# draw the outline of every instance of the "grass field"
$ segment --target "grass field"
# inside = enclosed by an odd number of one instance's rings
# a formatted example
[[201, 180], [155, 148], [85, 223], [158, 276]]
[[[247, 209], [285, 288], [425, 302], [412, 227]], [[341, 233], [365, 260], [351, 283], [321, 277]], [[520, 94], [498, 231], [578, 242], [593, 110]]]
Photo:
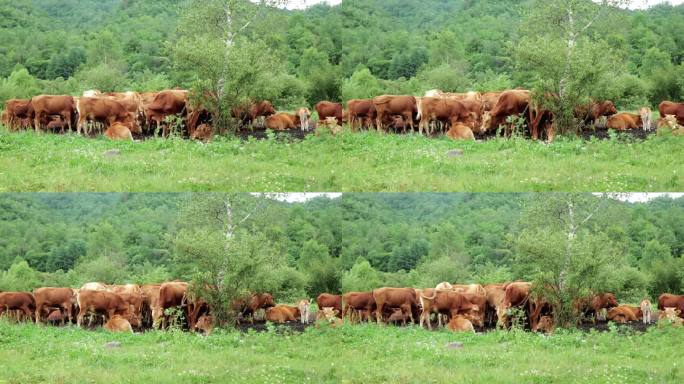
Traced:
[[[473, 143], [458, 143], [443, 139], [428, 139], [417, 135], [403, 136], [370, 133], [344, 134], [340, 136], [309, 136], [301, 141], [271, 139], [258, 141], [220, 138], [207, 145], [191, 141], [154, 139], [136, 143], [113, 143], [103, 138], [95, 139], [47, 134], [37, 135], [31, 132], [15, 133], [0, 130], [0, 192], [17, 191], [81, 191], [105, 192], [118, 191], [172, 192], [189, 191], [340, 191], [398, 191], [482, 192], [575, 191], [591, 192], [608, 191], [681, 191], [684, 187], [684, 167], [681, 161], [682, 137], [651, 137], [644, 141], [624, 139], [598, 140], [561, 139], [550, 145], [524, 140], [495, 140]], [[462, 156], [448, 157], [447, 151], [461, 149]], [[109, 149], [117, 149], [121, 154], [109, 157], [103, 155]]]
[[[446, 331], [431, 332], [416, 328], [381, 328], [374, 325], [323, 329], [309, 328], [302, 334], [279, 335], [274, 332], [260, 333], [219, 332], [209, 337], [177, 332], [153, 332], [132, 335], [110, 334], [100, 331], [86, 331], [75, 328], [37, 327], [33, 325], [12, 325], [0, 321], [0, 383], [231, 383], [235, 382], [258, 383], [480, 383], [681, 383], [684, 379], [684, 366], [681, 359], [681, 343], [684, 333], [681, 328], [653, 329], [644, 334], [562, 332], [551, 337], [519, 332], [497, 332], [475, 335], [453, 334]], [[452, 342], [462, 342], [463, 349], [450, 349], [445, 346]], [[119, 348], [106, 348], [105, 344], [112, 341], [120, 342]]]

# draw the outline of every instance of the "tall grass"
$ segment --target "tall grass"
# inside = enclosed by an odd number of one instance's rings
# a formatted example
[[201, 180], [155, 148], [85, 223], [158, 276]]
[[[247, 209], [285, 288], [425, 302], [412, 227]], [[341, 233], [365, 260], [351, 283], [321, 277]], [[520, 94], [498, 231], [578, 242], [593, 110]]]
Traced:
[[[676, 137], [651, 137], [644, 141], [615, 138], [602, 141], [597, 140], [561, 139], [550, 145], [520, 139], [465, 143], [441, 139], [428, 139], [417, 135], [403, 136], [368, 133], [310, 136], [300, 142], [275, 139], [246, 141], [233, 138], [219, 138], [209, 144], [178, 140], [155, 139], [131, 143], [68, 136], [0, 131], [0, 191], [143, 191], [147, 192], [184, 191], [437, 191], [486, 192], [571, 191], [591, 192], [608, 191], [682, 191], [684, 187], [681, 147], [684, 139]], [[120, 155], [109, 157], [102, 155], [109, 149], [119, 149]], [[463, 155], [450, 157], [446, 153], [455, 149], [463, 150]]]
[[[0, 383], [237, 383], [412, 383], [416, 382], [559, 383], [681, 383], [684, 378], [684, 368], [681, 363], [681, 342], [684, 332], [681, 328], [653, 329], [644, 334], [586, 333], [563, 331], [551, 337], [519, 332], [497, 332], [475, 335], [450, 333], [446, 331], [431, 332], [414, 327], [406, 328], [380, 327], [373, 325], [323, 329], [309, 328], [302, 334], [248, 333], [220, 331], [208, 337], [176, 332], [153, 332], [131, 335], [79, 330], [75, 327], [61, 328], [14, 325], [0, 322]], [[453, 341], [463, 343], [463, 349], [450, 349], [445, 346]], [[118, 348], [105, 348], [105, 343], [115, 340], [121, 344]]]

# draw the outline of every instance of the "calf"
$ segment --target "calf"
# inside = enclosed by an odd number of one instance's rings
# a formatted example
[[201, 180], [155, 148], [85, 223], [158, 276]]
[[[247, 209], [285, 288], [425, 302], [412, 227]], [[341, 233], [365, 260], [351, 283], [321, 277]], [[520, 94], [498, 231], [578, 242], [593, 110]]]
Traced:
[[[62, 313], [66, 318], [67, 316], [70, 324], [72, 321], [72, 315], [74, 307], [76, 304], [76, 292], [70, 288], [57, 288], [45, 287], [33, 290], [36, 304], [35, 309], [35, 318], [36, 324], [41, 323], [41, 316], [45, 308], [58, 308]], [[62, 325], [64, 325], [64, 317], [62, 317]]]
[[128, 320], [120, 315], [114, 315], [104, 324], [103, 328], [111, 332], [120, 333], [124, 332], [133, 333], [132, 327]]
[[310, 304], [309, 300], [303, 299], [305, 300], [300, 300], [297, 304], [300, 314], [300, 320], [302, 324], [308, 324], [310, 316], [309, 309], [310, 311]]
[[301, 316], [299, 309], [296, 307], [281, 305], [280, 305], [266, 309], [266, 320], [270, 322], [281, 324], [289, 322], [293, 322], [299, 320]]
[[116, 141], [133, 141], [133, 137], [131, 132], [129, 128], [123, 124], [118, 122], [114, 122], [110, 127], [108, 127], [105, 131], [104, 135], [110, 139]]
[[555, 323], [552, 316], [542, 316], [533, 331], [537, 332], [541, 332], [545, 333], [549, 335], [554, 333], [555, 331]]
[[322, 293], [317, 297], [316, 302], [319, 309], [327, 307], [333, 308], [338, 314], [342, 312], [342, 296], [338, 295], [334, 295], [326, 293]]
[[652, 310], [653, 312], [652, 303], [647, 299], [645, 299], [641, 302], [640, 307], [642, 314], [642, 320], [644, 324], [648, 324], [652, 323]]
[[447, 325], [447, 328], [453, 332], [457, 332], [476, 333], [473, 324], [464, 316], [459, 315], [452, 318]]
[[214, 320], [213, 316], [209, 315], [202, 315], [198, 320], [194, 328], [195, 331], [201, 331], [205, 336], [209, 336], [213, 332], [214, 324]]

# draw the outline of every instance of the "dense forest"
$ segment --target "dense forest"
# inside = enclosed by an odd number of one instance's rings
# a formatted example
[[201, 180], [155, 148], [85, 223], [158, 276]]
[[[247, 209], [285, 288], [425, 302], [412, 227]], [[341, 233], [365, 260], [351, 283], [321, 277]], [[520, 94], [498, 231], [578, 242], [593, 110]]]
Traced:
[[[555, 194], [345, 194], [336, 199], [318, 198], [302, 203], [289, 203], [248, 195], [239, 195], [249, 204], [258, 203], [240, 232], [253, 242], [248, 244], [250, 258], [255, 258], [257, 249], [276, 270], [277, 284], [270, 288], [284, 299], [329, 292], [369, 289], [383, 285], [430, 287], [442, 281], [491, 283], [521, 278], [532, 279], [540, 262], [524, 255], [535, 253], [530, 248], [550, 225], [546, 222], [532, 223], [544, 215], [530, 208], [540, 201], [554, 199]], [[222, 195], [216, 194], [6, 194], [0, 195], [0, 290], [32, 289], [37, 286], [79, 286], [87, 281], [149, 283], [178, 278], [191, 280], [199, 264], [220, 258], [225, 249], [220, 248], [214, 258], [207, 235], [212, 225], [205, 222], [219, 215], [203, 204]], [[682, 293], [684, 286], [684, 199], [659, 198], [646, 203], [631, 203], [610, 199], [593, 218], [579, 242], [590, 245], [585, 255], [602, 265], [612, 277], [599, 277], [627, 300], [640, 300], [643, 295], [668, 292]], [[553, 255], [555, 245], [540, 243], [544, 254]], [[578, 277], [589, 280], [591, 271], [580, 269]], [[234, 254], [228, 260], [237, 260], [240, 255]], [[599, 198], [588, 194], [591, 201]]]
[[[345, 0], [338, 6], [317, 5], [302, 11], [270, 10], [262, 13], [250, 27], [247, 38], [258, 43], [259, 50], [267, 53], [268, 68], [259, 69], [270, 75], [267, 89], [257, 95], [273, 99], [280, 108], [309, 105], [324, 99], [341, 100], [383, 93], [418, 94], [437, 87], [446, 91], [489, 90], [533, 86], [536, 78], [518, 61], [515, 49], [520, 38], [522, 22], [532, 6], [534, 0]], [[31, 0], [22, 1], [0, 0], [0, 102], [12, 97], [26, 97], [39, 93], [62, 93], [77, 94], [86, 89], [150, 91], [173, 87], [194, 87], [204, 74], [186, 56], [192, 45], [184, 45], [181, 37], [187, 36], [188, 20], [181, 29], [180, 21], [190, 8], [201, 6], [203, 0]], [[611, 62], [610, 81], [600, 84], [602, 95], [614, 99], [620, 108], [632, 108], [669, 99], [680, 100], [684, 91], [684, 6], [660, 5], [647, 10], [616, 12], [592, 31], [592, 39], [602, 42]]]

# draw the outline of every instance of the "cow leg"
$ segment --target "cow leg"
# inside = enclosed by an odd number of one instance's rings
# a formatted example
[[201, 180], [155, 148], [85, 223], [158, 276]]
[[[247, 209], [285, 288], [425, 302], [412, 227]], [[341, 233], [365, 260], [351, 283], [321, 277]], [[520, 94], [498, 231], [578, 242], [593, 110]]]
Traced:
[[40, 119], [41, 117], [39, 113], [36, 113], [34, 119], [34, 132], [38, 133], [38, 132], [40, 128]]
[[377, 304], [376, 313], [376, 320], [378, 325], [384, 324], [382, 322], [382, 313], [384, 305], [384, 302], [381, 302], [378, 306]]
[[42, 309], [42, 305], [36, 305], [35, 316], [35, 324], [40, 324], [41, 319], [40, 318], [40, 312]]
[[80, 135], [81, 135], [82, 127], [83, 123], [86, 119], [86, 116], [82, 114], [80, 114], [77, 123], [77, 134]]
[[84, 312], [83, 308], [79, 308], [79, 312], [77, 316], [77, 325], [80, 329], [81, 328], [83, 320], [84, 314], [85, 316], [85, 310]]

